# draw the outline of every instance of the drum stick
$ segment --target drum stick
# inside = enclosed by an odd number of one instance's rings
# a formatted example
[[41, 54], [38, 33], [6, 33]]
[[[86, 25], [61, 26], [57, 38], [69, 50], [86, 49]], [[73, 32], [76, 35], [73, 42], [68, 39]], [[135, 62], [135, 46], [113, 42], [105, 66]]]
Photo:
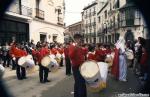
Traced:
[[69, 34], [71, 38], [74, 42], [76, 42], [71, 33], [69, 31]]

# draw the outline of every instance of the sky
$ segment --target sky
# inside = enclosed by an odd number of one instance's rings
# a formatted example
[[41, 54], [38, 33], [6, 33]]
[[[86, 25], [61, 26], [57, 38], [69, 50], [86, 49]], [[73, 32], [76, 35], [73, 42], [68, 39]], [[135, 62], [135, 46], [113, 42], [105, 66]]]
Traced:
[[81, 12], [82, 12], [84, 7], [88, 5], [89, 3], [93, 3], [91, 2], [95, 0], [65, 0], [65, 6], [66, 8], [65, 13], [65, 17], [64, 21], [66, 24], [66, 26], [70, 25], [77, 22], [81, 20]]

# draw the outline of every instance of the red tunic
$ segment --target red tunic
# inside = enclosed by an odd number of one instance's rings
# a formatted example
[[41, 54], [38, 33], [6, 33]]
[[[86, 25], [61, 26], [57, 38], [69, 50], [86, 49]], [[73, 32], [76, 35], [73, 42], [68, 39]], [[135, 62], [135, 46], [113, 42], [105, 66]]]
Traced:
[[18, 58], [23, 56], [21, 49], [20, 49], [16, 47], [15, 46], [14, 44], [11, 48], [10, 53], [12, 57]]
[[64, 54], [66, 58], [69, 57], [69, 47], [65, 47], [67, 48], [64, 48]]
[[79, 67], [85, 60], [85, 56], [84, 51], [81, 47], [73, 46], [75, 45], [70, 45], [69, 50], [69, 56], [71, 60], [73, 68], [74, 67]]
[[88, 52], [87, 57], [88, 60], [95, 60], [96, 62], [96, 55], [94, 53], [90, 52]]
[[95, 56], [96, 54], [96, 59], [98, 62], [102, 61], [103, 63], [105, 56], [105, 52], [103, 50], [99, 49], [97, 51], [96, 49]]
[[145, 50], [142, 54], [142, 56], [140, 62], [141, 65], [146, 66], [146, 63], [148, 59], [148, 55], [146, 51]]
[[25, 50], [21, 50], [21, 55], [23, 56], [27, 56], [27, 52]]
[[51, 54], [52, 54], [56, 55], [57, 53], [57, 49], [56, 48], [52, 48], [51, 50]]
[[106, 51], [106, 55], [109, 54], [111, 54], [111, 49], [106, 49], [105, 53]]
[[37, 61], [40, 63], [43, 57], [46, 57], [44, 56], [49, 55], [49, 50], [46, 48], [41, 48], [37, 53]]
[[57, 51], [61, 54], [65, 53], [64, 52], [64, 49], [62, 48], [58, 48]]
[[114, 75], [114, 77], [118, 79], [119, 75], [119, 49], [115, 48], [115, 53], [113, 62], [112, 66], [112, 70], [111, 71], [112, 75]]

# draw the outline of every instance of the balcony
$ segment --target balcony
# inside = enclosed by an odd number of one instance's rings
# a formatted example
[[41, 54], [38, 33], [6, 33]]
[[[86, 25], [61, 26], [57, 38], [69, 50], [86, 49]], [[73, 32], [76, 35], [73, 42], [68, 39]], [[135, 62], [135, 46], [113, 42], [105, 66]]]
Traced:
[[96, 11], [92, 12], [93, 17], [95, 14], [96, 16]]
[[60, 25], [64, 25], [63, 20], [63, 18], [59, 17], [58, 16], [58, 20], [57, 24]]
[[36, 17], [35, 15], [36, 18], [44, 20], [44, 11], [41, 10], [37, 8], [35, 8], [36, 12]]
[[28, 6], [21, 5], [21, 8], [18, 4], [18, 6], [12, 6], [5, 11], [15, 13], [17, 14], [22, 15], [29, 17], [32, 17], [32, 8], [26, 7]]

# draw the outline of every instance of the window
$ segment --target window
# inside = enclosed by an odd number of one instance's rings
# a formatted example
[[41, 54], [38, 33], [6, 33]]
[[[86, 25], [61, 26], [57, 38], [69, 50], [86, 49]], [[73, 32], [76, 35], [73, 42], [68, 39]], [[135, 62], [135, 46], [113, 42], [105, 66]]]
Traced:
[[130, 26], [134, 25], [134, 11], [132, 9], [128, 9], [126, 10], [125, 11], [125, 16], [126, 22], [126, 26]]
[[100, 15], [98, 18], [98, 21], [100, 24], [101, 20]]
[[138, 19], [140, 18], [140, 12], [141, 11], [137, 10], [135, 12], [135, 18]]
[[106, 9], [104, 13], [105, 15], [105, 20], [107, 17], [107, 11]]

